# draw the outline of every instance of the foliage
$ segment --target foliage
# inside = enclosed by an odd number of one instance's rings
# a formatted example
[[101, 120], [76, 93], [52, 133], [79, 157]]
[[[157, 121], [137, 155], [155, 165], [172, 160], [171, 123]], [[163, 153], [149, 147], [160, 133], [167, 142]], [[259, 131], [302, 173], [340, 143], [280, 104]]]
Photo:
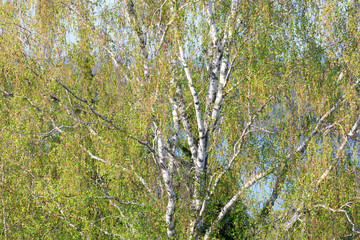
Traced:
[[6, 1], [0, 1], [0, 106], [1, 238], [8, 239], [225, 239], [349, 239], [360, 236], [359, 193], [359, 92], [360, 86], [359, 25], [360, 9], [357, 1], [265, 1], [249, 0], [194, 1], [180, 0], [162, 1], [50, 0]]

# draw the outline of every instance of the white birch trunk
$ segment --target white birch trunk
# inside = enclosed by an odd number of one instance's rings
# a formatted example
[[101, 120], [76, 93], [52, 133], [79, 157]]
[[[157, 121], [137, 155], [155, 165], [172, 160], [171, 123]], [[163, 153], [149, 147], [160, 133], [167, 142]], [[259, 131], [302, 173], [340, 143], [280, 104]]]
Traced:
[[146, 38], [145, 34], [142, 30], [142, 27], [138, 19], [138, 17], [132, 0], [128, 0], [126, 1], [127, 7], [127, 12], [129, 16], [131, 24], [136, 33], [137, 39], [138, 37], [139, 44], [144, 60], [144, 75], [145, 81], [149, 83], [150, 81], [149, 69], [148, 62], [149, 53], [146, 47]]
[[159, 161], [159, 165], [163, 179], [165, 184], [165, 188], [168, 196], [168, 202], [167, 206], [165, 220], [166, 218], [167, 229], [167, 233], [170, 238], [175, 238], [175, 224], [174, 217], [176, 202], [176, 198], [174, 190], [172, 185], [171, 176], [166, 163], [166, 154], [165, 147], [164, 147], [160, 132], [158, 132], [158, 143]]

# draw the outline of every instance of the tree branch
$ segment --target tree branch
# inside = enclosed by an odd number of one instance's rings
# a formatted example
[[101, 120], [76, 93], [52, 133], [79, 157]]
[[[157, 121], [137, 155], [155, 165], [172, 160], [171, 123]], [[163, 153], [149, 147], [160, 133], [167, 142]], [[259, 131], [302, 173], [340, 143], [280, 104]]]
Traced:
[[158, 142], [159, 160], [159, 164], [163, 179], [165, 184], [165, 188], [168, 196], [168, 202], [166, 212], [166, 217], [165, 217], [167, 225], [168, 226], [167, 231], [168, 237], [173, 238], [175, 238], [175, 222], [174, 215], [176, 204], [176, 198], [174, 190], [172, 184], [171, 176], [166, 163], [166, 154], [165, 147], [164, 147], [160, 132], [158, 132]]
[[[288, 171], [288, 163], [285, 163], [277, 178], [271, 195], [269, 199], [264, 206], [259, 216], [260, 217], [264, 217], [269, 214], [270, 209], [272, 208], [278, 196], [278, 193], [282, 187], [285, 180], [285, 177]], [[336, 102], [331, 109], [326, 112], [318, 121], [316, 125], [310, 135], [304, 142], [300, 144], [296, 150], [296, 153], [300, 153], [304, 152], [308, 145], [308, 144], [313, 137], [318, 133], [319, 129], [325, 120], [326, 119], [333, 113], [334, 113], [341, 104], [344, 103], [346, 98], [342, 95]], [[350, 88], [353, 89], [360, 83], [360, 79], [355, 82], [355, 84]], [[292, 155], [290, 153], [287, 155], [287, 159], [291, 160]], [[325, 172], [324, 174], [329, 174]]]
[[244, 185], [241, 188], [232, 198], [221, 210], [217, 218], [212, 224], [206, 231], [204, 238], [204, 240], [210, 239], [212, 234], [212, 231], [218, 226], [219, 222], [223, 219], [226, 214], [236, 202], [240, 197], [243, 192], [244, 191], [249, 188], [260, 180], [268, 175], [273, 172], [274, 168], [269, 169], [269, 170], [259, 174], [257, 174], [253, 177]]
[[152, 196], [153, 192], [150, 188], [146, 181], [134, 171], [131, 171], [124, 167], [119, 165], [120, 164], [114, 164], [93, 154], [93, 153], [80, 144], [80, 146], [84, 151], [88, 153], [91, 158], [97, 160], [110, 166], [113, 167], [120, 169], [125, 172], [132, 174], [134, 174], [146, 189]]
[[91, 111], [93, 113], [98, 117], [104, 121], [108, 123], [115, 129], [120, 131], [130, 138], [134, 140], [148, 148], [151, 152], [155, 153], [155, 150], [145, 141], [141, 140], [134, 136], [130, 134], [124, 129], [114, 124], [114, 122], [96, 111], [89, 103], [86, 99], [83, 99], [75, 94], [73, 91], [68, 88], [68, 87], [58, 80], [55, 81], [60, 85], [68, 92], [78, 100], [86, 104], [87, 106]]

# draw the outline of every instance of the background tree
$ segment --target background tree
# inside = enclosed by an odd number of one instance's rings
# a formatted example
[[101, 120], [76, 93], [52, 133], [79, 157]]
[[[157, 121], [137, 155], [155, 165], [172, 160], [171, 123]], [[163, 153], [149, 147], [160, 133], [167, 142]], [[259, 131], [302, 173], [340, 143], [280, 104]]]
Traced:
[[165, 238], [190, 239], [281, 239], [304, 238], [308, 239], [355, 238], [360, 235], [359, 210], [359, 191], [358, 126], [360, 122], [358, 94], [359, 88], [359, 11], [357, 2], [319, 1], [241, 1], [235, 0], [213, 1], [105, 1], [32, 0], [28, 1], [1, 1], [0, 6], [0, 128], [2, 238], [107, 239], [161, 239]]

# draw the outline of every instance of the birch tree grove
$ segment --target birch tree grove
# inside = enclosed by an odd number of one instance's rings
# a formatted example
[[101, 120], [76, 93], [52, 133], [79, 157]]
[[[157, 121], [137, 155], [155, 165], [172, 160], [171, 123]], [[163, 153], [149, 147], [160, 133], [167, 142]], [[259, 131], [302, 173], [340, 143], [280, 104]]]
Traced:
[[360, 118], [360, 73], [359, 32], [360, 6], [357, 1], [253, 0], [151, 0], [1, 0], [0, 5], [0, 77], [1, 239], [357, 239], [360, 235], [360, 164], [359, 160]]

